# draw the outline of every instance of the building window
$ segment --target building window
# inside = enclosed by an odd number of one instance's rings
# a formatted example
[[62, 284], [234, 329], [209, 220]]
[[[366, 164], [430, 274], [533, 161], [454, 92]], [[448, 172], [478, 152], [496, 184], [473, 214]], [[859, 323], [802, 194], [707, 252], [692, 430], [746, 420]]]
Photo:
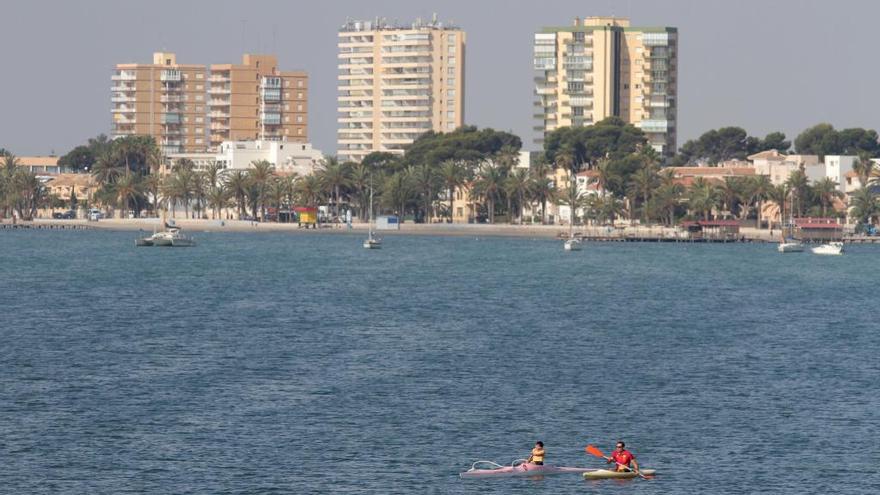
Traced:
[[454, 120], [455, 116], [455, 112], [453, 111], [447, 111], [447, 112], [446, 116], [447, 120]]
[[447, 98], [453, 98], [457, 95], [455, 95], [455, 91], [454, 89], [451, 89], [447, 90]]
[[[449, 66], [453, 66], [456, 64], [456, 60], [455, 57], [448, 57], [447, 65]], [[442, 59], [442, 56], [441, 57]]]
[[197, 79], [202, 79], [204, 78], [204, 74], [202, 73], [197, 73], [196, 76]]
[[302, 115], [297, 115], [296, 117], [296, 121], [299, 123], [301, 123], [303, 122], [303, 118]]
[[299, 135], [303, 135], [303, 128], [298, 128], [297, 130]]
[[298, 112], [302, 112], [303, 110], [303, 106], [302, 104], [298, 104], [297, 106], [297, 110]]
[[302, 88], [304, 85], [304, 81], [300, 79], [300, 80], [297, 81], [297, 87]]
[[297, 99], [302, 99], [304, 98], [304, 94], [302, 92], [298, 92]]
[[285, 116], [284, 120], [285, 122], [289, 122], [290, 120], [289, 116]]

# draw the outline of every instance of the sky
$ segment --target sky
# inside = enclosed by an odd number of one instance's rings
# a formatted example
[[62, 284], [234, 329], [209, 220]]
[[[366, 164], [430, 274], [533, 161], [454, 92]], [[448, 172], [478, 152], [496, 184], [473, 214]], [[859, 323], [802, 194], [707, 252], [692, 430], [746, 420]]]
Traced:
[[467, 32], [465, 123], [520, 134], [526, 149], [534, 148], [532, 36], [541, 26], [570, 24], [574, 17], [614, 15], [630, 17], [634, 26], [674, 26], [679, 28], [678, 145], [710, 129], [737, 124], [758, 137], [779, 129], [793, 139], [801, 130], [823, 121], [838, 127], [877, 127], [879, 67], [875, 62], [878, 45], [875, 24], [880, 15], [880, 1], [830, 0], [602, 0], [582, 1], [424, 0], [220, 1], [212, 0], [91, 1], [3, 0], [0, 15], [4, 20], [0, 35], [0, 145], [19, 155], [62, 153], [98, 134], [110, 132], [110, 78], [115, 63], [150, 63], [153, 51], [175, 51], [179, 63], [237, 63], [243, 53], [276, 53], [282, 70], [306, 69], [310, 75], [309, 132], [312, 143], [327, 154], [335, 152], [337, 31], [347, 18], [368, 19], [379, 17], [407, 22], [437, 13], [440, 20], [454, 22]]

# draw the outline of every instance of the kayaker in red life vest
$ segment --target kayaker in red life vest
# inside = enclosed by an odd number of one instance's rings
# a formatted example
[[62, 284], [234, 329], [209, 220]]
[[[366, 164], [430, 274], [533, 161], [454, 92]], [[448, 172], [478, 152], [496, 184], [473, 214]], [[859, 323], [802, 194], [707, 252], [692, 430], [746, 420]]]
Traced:
[[639, 471], [638, 464], [633, 454], [625, 449], [625, 443], [622, 441], [617, 441], [616, 448], [608, 459], [606, 463], [617, 463], [616, 468], [617, 471], [626, 471], [631, 470], [637, 474]]
[[537, 465], [544, 465], [544, 459], [545, 454], [543, 442], [537, 441], [534, 448], [532, 449], [531, 454], [527, 460], [527, 462]]

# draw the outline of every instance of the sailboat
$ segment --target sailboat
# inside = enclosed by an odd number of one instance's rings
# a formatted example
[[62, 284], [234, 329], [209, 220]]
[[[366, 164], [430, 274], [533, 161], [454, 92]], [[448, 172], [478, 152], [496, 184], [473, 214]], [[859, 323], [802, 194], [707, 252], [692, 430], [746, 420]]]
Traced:
[[568, 239], [564, 241], [564, 251], [581, 251], [581, 240], [574, 237], [573, 228], [574, 208], [574, 204], [570, 208], [569, 235]]
[[[777, 248], [780, 253], [799, 253], [804, 251], [804, 247], [802, 243], [793, 238], [793, 212], [790, 212], [789, 225], [789, 238], [786, 240], [784, 227], [780, 229], [781, 241]], [[783, 211], [784, 209], [784, 199], [783, 201]], [[784, 214], [779, 217], [783, 218]]]
[[372, 180], [371, 178], [370, 189], [370, 197], [369, 220], [369, 226], [368, 237], [363, 243], [363, 247], [366, 249], [381, 249], [381, 239], [374, 236], [373, 221], [373, 195]]

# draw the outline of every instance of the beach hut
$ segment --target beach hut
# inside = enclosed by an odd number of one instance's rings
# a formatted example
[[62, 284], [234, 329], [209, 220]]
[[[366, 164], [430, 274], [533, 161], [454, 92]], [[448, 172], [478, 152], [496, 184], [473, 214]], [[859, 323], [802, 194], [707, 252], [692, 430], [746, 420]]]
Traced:
[[686, 221], [681, 223], [681, 227], [687, 231], [689, 240], [734, 241], [740, 237], [740, 225], [738, 221], [734, 220], [700, 220], [698, 221]]
[[377, 217], [376, 224], [376, 230], [400, 230], [400, 221], [398, 216], [392, 215], [381, 215]]
[[297, 207], [293, 210], [296, 212], [298, 220], [298, 226], [308, 228], [317, 228], [317, 215], [318, 211], [317, 208], [311, 207]]
[[795, 226], [797, 229], [799, 239], [806, 242], [823, 242], [836, 240], [840, 240], [843, 236], [843, 226], [834, 218], [821, 218], [806, 217], [795, 219]]

